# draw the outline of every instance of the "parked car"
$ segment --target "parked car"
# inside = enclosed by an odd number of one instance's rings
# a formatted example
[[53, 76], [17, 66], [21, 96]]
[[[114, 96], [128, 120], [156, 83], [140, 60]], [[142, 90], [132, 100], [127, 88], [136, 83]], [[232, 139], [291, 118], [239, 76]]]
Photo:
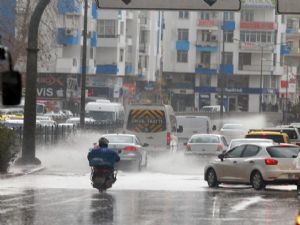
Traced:
[[147, 151], [144, 149], [149, 145], [145, 143], [142, 144], [135, 134], [106, 134], [101, 136], [104, 137], [108, 139], [109, 141], [109, 148], [111, 148], [118, 152], [121, 159], [121, 163], [128, 163], [133, 164], [138, 171], [140, 171], [142, 167], [146, 167], [147, 165]]
[[216, 187], [221, 183], [251, 184], [254, 189], [258, 190], [262, 189], [269, 184], [293, 184], [297, 185], [300, 177], [300, 169], [297, 169], [295, 160], [300, 150], [299, 146], [287, 144], [258, 143], [260, 144], [246, 144], [237, 146], [225, 153], [221, 154], [217, 158], [212, 161], [205, 167], [204, 174], [209, 187]]
[[[210, 113], [215, 113], [220, 112], [221, 108], [221, 106], [219, 105], [211, 105], [207, 106], [203, 106], [199, 111], [201, 112]], [[223, 105], [223, 112], [226, 112], [226, 109]]]
[[229, 145], [228, 150], [233, 148], [239, 145], [245, 144], [249, 144], [264, 143], [273, 143], [275, 142], [271, 139], [261, 138], [242, 138], [238, 139], [233, 139], [231, 140]]
[[185, 143], [186, 147], [185, 153], [188, 154], [211, 155], [217, 155], [228, 148], [228, 144], [225, 137], [223, 135], [215, 134], [194, 134], [196, 135], [192, 135], [188, 142], [186, 144]]
[[[80, 123], [80, 117], [72, 117], [68, 119], [67, 118], [66, 123], [71, 123], [75, 125], [79, 125]], [[92, 124], [96, 122], [97, 121], [92, 118], [86, 117], [85, 118], [85, 124]]]

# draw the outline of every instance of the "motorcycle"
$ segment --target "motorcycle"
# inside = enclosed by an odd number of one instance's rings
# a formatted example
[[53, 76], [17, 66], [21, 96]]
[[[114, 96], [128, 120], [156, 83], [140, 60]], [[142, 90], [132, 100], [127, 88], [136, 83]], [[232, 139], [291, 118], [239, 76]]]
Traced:
[[92, 172], [91, 173], [91, 178], [92, 186], [95, 188], [99, 190], [99, 192], [103, 192], [112, 187], [116, 180], [117, 172], [116, 170], [108, 168], [105, 168], [91, 167]]

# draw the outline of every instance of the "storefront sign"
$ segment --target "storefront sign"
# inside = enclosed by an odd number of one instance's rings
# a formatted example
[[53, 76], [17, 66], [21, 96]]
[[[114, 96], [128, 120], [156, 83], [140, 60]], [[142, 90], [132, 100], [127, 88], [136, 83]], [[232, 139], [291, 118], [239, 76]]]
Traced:
[[65, 99], [66, 97], [66, 90], [67, 86], [66, 83], [67, 75], [65, 74], [59, 74], [43, 73], [38, 75], [37, 82], [37, 97], [40, 99]]

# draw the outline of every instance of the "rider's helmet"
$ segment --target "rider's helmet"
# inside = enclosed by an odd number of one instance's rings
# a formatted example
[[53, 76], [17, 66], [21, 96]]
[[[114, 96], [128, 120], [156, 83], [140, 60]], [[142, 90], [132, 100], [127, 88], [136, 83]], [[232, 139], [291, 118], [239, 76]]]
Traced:
[[107, 148], [108, 147], [108, 143], [109, 143], [108, 139], [104, 138], [106, 137], [101, 137], [99, 140], [99, 147], [102, 148]]

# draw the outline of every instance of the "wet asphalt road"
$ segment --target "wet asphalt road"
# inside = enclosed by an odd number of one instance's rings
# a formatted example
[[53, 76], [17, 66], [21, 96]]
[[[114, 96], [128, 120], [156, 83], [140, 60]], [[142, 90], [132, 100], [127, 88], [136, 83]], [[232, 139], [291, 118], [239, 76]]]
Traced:
[[[216, 225], [220, 224], [233, 225], [272, 225], [276, 224], [281, 225], [294, 224], [295, 218], [299, 208], [299, 202], [296, 192], [293, 187], [272, 187], [268, 190], [257, 192], [247, 186], [226, 186], [215, 189], [209, 189], [201, 176], [160, 174], [143, 172], [139, 174], [122, 173], [114, 187], [105, 193], [99, 193], [89, 185], [88, 175], [81, 176], [75, 175], [49, 175], [44, 173], [2, 180], [0, 187], [0, 225], [64, 225], [68, 224], [79, 225], [105, 224], [110, 225], [156, 225], [160, 224], [173, 225]], [[136, 186], [131, 188], [130, 183]]]

